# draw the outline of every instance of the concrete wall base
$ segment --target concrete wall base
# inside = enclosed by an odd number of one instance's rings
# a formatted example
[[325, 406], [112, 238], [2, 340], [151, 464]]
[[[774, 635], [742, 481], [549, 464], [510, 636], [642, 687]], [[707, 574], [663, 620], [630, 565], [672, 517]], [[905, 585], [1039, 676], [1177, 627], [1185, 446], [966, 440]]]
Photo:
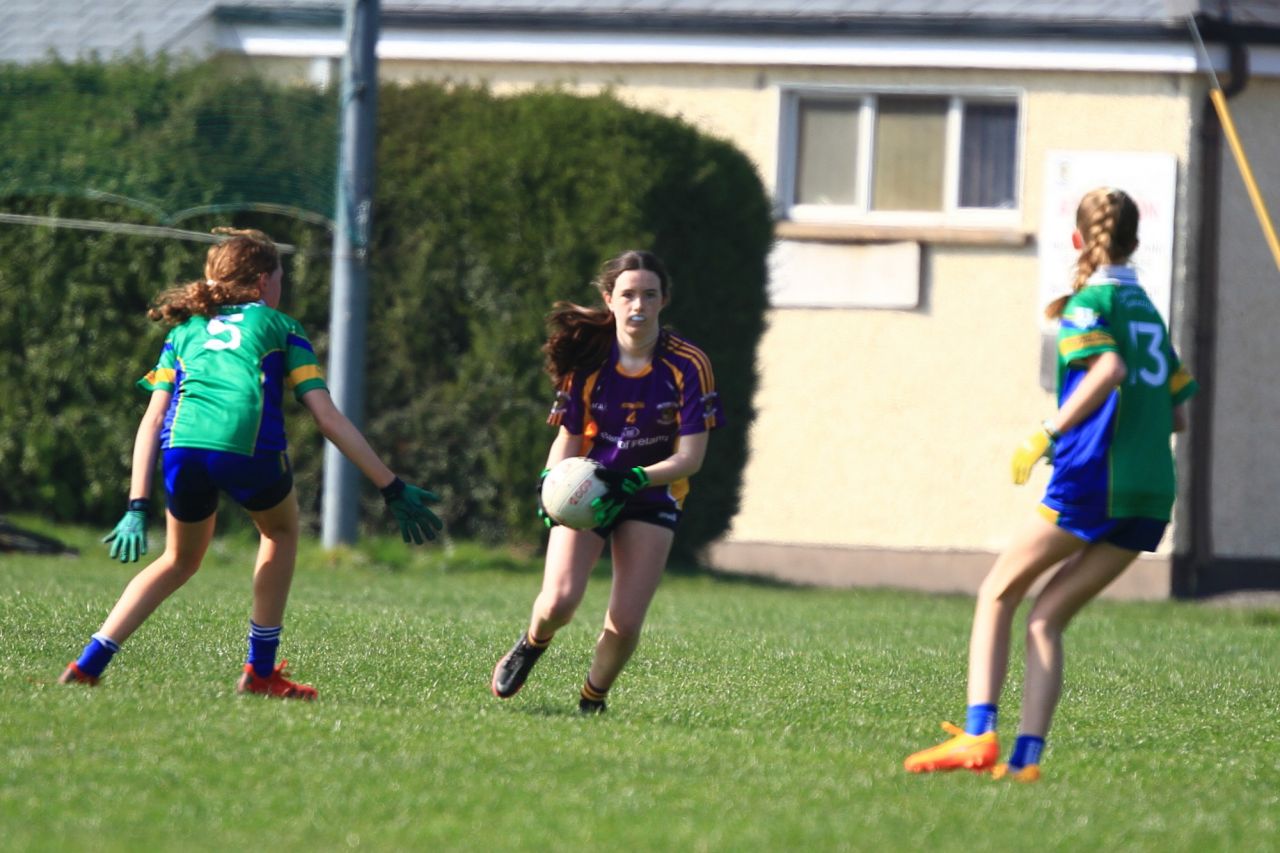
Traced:
[[[942, 593], [974, 594], [995, 560], [996, 554], [982, 551], [937, 551], [880, 549], [730, 541], [721, 541], [708, 547], [704, 560], [711, 569], [729, 574], [763, 578], [797, 585], [839, 588], [868, 587], [888, 587]], [[1144, 555], [1107, 589], [1101, 597], [1125, 600], [1162, 600], [1171, 598], [1171, 559], [1161, 555]]]

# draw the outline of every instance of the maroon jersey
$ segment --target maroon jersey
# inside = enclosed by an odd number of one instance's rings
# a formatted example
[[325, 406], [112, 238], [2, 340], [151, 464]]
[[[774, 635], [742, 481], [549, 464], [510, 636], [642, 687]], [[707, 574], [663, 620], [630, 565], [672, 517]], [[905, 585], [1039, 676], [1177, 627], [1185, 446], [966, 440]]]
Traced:
[[[723, 411], [716, 389], [710, 361], [698, 347], [676, 334], [664, 330], [659, 337], [651, 364], [637, 374], [626, 374], [618, 364], [619, 351], [616, 340], [606, 361], [597, 369], [576, 371], [561, 383], [548, 423], [564, 427], [571, 434], [584, 436], [583, 453], [610, 468], [621, 469], [651, 465], [675, 454], [681, 436], [713, 430], [723, 423]], [[629, 506], [651, 504], [681, 507], [689, 488], [687, 478], [667, 485], [648, 488], [631, 499]]]

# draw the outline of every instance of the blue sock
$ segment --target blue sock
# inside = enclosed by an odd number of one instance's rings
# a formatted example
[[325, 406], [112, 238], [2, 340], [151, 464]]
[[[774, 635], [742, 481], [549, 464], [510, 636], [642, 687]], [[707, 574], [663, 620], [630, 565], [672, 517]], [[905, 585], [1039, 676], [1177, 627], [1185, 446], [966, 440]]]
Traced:
[[996, 729], [998, 712], [996, 704], [976, 704], [968, 706], [966, 716], [965, 733], [972, 735], [981, 735]]
[[1008, 765], [1011, 770], [1016, 770], [1031, 765], [1038, 765], [1045, 742], [1044, 738], [1030, 735], [1018, 734]]
[[267, 627], [259, 626], [251, 620], [250, 622], [248, 662], [257, 676], [264, 678], [270, 676], [274, 668], [277, 651], [283, 626]]
[[120, 645], [101, 633], [94, 633], [76, 663], [80, 671], [89, 676], [98, 677], [110, 662], [115, 653], [119, 651]]

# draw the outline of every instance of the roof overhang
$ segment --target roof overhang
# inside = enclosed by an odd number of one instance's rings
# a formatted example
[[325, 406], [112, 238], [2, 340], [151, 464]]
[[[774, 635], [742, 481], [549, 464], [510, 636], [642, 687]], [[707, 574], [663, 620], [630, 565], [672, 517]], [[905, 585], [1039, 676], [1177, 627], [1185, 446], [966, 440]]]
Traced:
[[[1185, 24], [1169, 25], [926, 17], [884, 18], [604, 13], [539, 13], [392, 10], [381, 12], [378, 57], [383, 60], [454, 62], [639, 65], [644, 64], [774, 67], [878, 67], [1188, 74], [1202, 70]], [[337, 58], [346, 52], [341, 9], [215, 7], [219, 49], [251, 56]], [[1226, 27], [1211, 19], [1200, 22], [1216, 71], [1228, 70], [1227, 37], [1264, 45], [1280, 45], [1280, 29]], [[1267, 76], [1280, 75], [1280, 46], [1251, 51], [1251, 72]]]

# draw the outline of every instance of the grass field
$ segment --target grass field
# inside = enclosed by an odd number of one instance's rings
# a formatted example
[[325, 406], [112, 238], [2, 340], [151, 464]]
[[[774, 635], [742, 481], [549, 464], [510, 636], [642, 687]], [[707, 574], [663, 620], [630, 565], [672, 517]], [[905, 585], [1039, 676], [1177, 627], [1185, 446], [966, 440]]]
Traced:
[[[252, 547], [247, 539], [218, 540], [203, 570], [133, 637], [97, 689], [59, 686], [55, 677], [100, 622], [133, 570], [108, 561], [92, 530], [58, 529], [82, 554], [76, 558], [0, 556], [0, 849], [11, 850], [444, 849], [792, 850], [819, 849], [1275, 850], [1280, 836], [1280, 610], [1101, 602], [1086, 610], [1068, 635], [1067, 684], [1040, 785], [1026, 786], [965, 773], [916, 778], [900, 770], [903, 756], [938, 739], [938, 720], [962, 716], [969, 599], [880, 591], [803, 590], [677, 573], [663, 583], [637, 657], [612, 693], [607, 716], [580, 719], [575, 701], [604, 605], [608, 570], [598, 572], [578, 621], [564, 630], [519, 697], [500, 703], [486, 689], [492, 665], [522, 630], [539, 578], [537, 563], [467, 547], [414, 551], [385, 539], [333, 557], [305, 544], [282, 647], [296, 677], [317, 685], [322, 699], [309, 705], [235, 696], [232, 687], [244, 654]], [[1001, 731], [1008, 744], [1016, 728], [1017, 689], [1005, 693]]]

